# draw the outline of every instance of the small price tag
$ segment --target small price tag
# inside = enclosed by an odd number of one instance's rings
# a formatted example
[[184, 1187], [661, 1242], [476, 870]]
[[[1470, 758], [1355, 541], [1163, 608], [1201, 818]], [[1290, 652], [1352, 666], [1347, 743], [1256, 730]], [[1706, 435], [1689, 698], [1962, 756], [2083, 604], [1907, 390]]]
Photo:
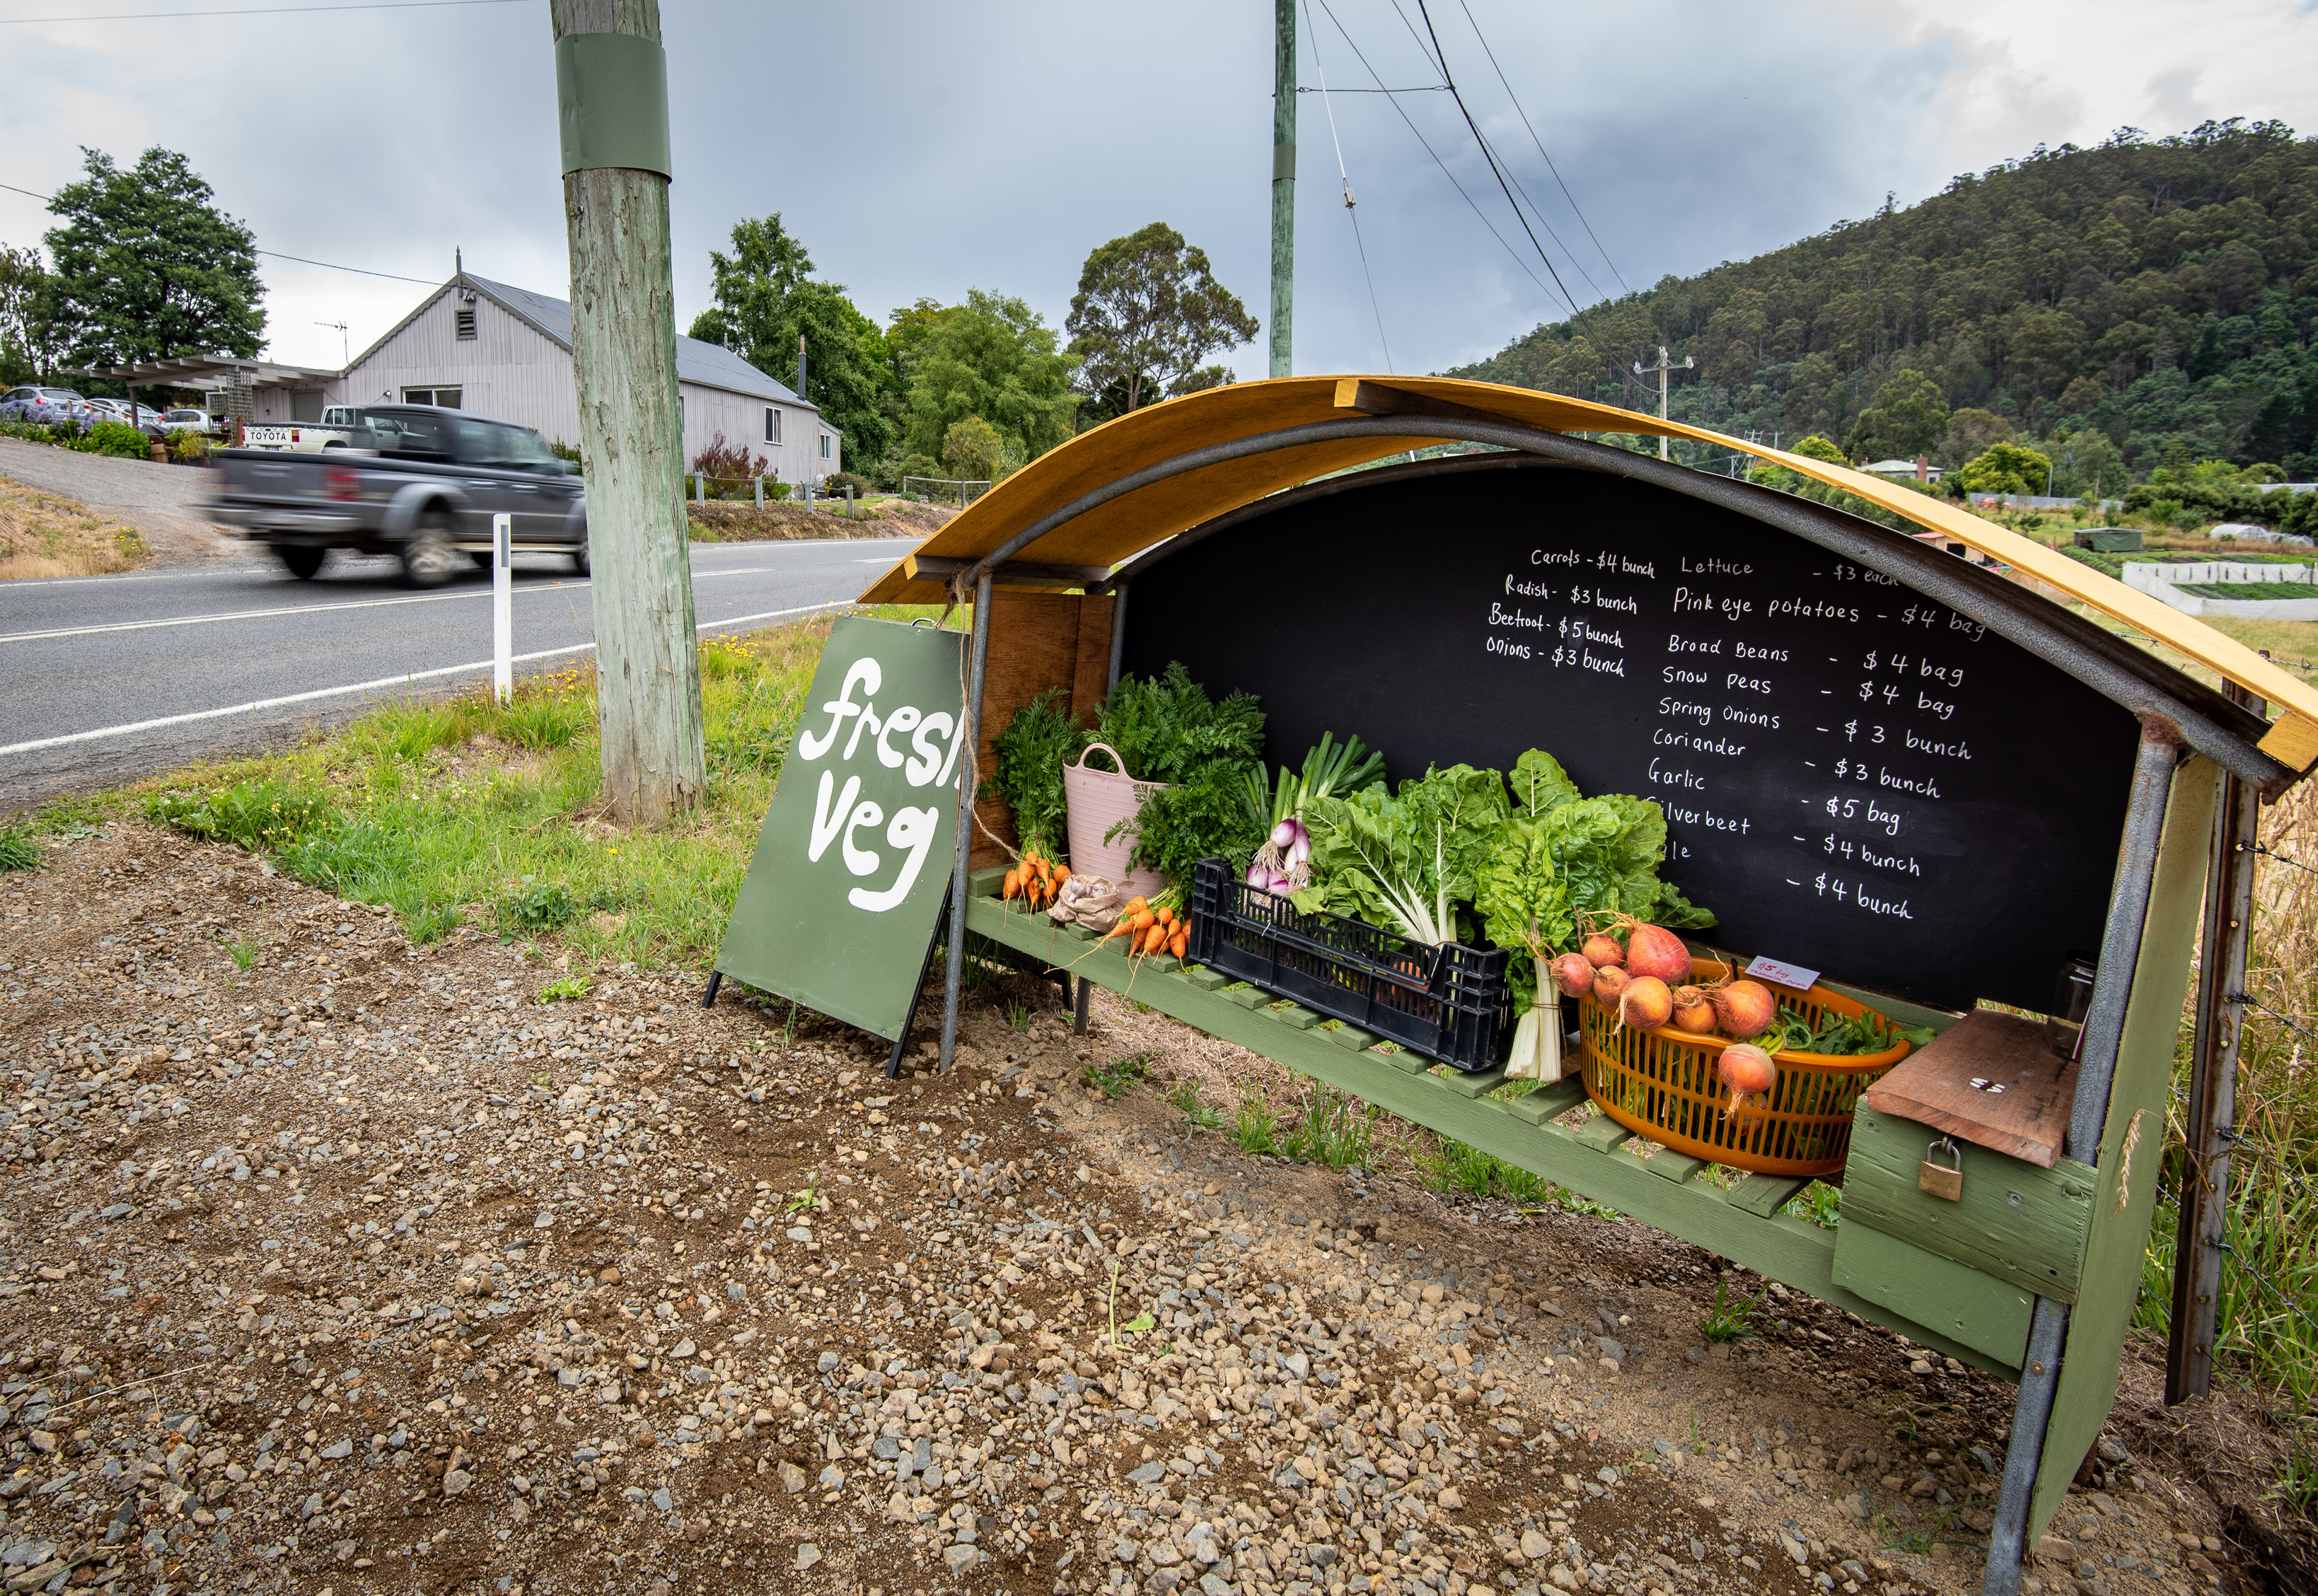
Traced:
[[1822, 972], [1787, 964], [1766, 957], [1757, 956], [1747, 967], [1745, 973], [1751, 978], [1798, 990], [1807, 990], [1817, 982]]

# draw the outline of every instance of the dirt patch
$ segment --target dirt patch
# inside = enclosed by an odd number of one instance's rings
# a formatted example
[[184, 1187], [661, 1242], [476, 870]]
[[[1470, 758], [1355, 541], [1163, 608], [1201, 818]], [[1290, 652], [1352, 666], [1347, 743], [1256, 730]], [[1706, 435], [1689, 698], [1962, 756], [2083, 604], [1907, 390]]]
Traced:
[[[1201, 1592], [1201, 1596], [1549, 1596], [1551, 1592], [1964, 1592], [2011, 1393], [1822, 1305], [1774, 1292], [1763, 1336], [1730, 1351], [1697, 1343], [1715, 1260], [1633, 1223], [1440, 1199], [1401, 1180], [1249, 1157], [1144, 1091], [1110, 1102], [1077, 1084], [1088, 1064], [1145, 1051], [1163, 1073], [1221, 1046], [1102, 994], [1092, 1036], [1072, 1036], [1054, 985], [1016, 975], [975, 991], [959, 1069], [883, 1079], [884, 1044], [779, 1004], [699, 1006], [692, 982], [600, 969], [580, 1001], [537, 1002], [562, 960], [476, 937], [412, 949], [388, 919], [292, 883], [253, 856], [123, 823], [52, 848], [48, 870], [0, 878], [0, 1552], [25, 1590], [59, 1575], [114, 1590], [567, 1592]], [[2047, 1591], [2204, 1588], [2223, 1543], [2211, 1499], [2152, 1458], [2074, 1498], [2037, 1576]]]
[[836, 510], [787, 504], [769, 504], [760, 507], [750, 504], [687, 501], [686, 509], [695, 539], [724, 542], [856, 537], [885, 538], [902, 535], [930, 536], [960, 512], [954, 509], [894, 499], [859, 507], [852, 519], [845, 517], [840, 498]]
[[0, 479], [0, 580], [109, 574], [133, 569], [148, 561], [150, 551], [133, 525], [101, 516], [76, 501]]

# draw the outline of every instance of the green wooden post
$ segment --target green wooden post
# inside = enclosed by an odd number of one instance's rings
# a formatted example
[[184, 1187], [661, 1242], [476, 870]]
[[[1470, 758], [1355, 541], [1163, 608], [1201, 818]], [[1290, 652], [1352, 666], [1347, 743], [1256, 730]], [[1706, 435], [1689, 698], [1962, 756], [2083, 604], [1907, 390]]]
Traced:
[[2115, 1399], [2125, 1339], [2138, 1296], [2163, 1156], [2172, 1068], [2199, 919], [2221, 782], [2218, 767], [2200, 757], [2185, 763], [2176, 775], [2098, 1152], [2098, 1179], [2079, 1296], [2071, 1317], [2028, 1522], [2028, 1545], [2050, 1524], [2078, 1467], [2094, 1443]]
[[617, 814], [629, 820], [651, 822], [692, 806], [705, 786], [703, 726], [683, 495], [682, 427], [675, 363], [665, 62], [656, 0], [552, 0], [571, 283], [572, 338], [580, 437], [587, 477], [604, 791]]
[[1296, 0], [1276, 0], [1276, 79], [1271, 198], [1271, 272], [1269, 376], [1280, 379], [1291, 375], [1297, 89]]

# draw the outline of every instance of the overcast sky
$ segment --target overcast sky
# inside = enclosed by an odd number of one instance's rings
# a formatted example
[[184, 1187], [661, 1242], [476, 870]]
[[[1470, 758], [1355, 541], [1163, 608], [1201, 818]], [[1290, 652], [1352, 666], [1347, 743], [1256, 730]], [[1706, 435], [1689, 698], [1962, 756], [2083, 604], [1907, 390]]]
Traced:
[[[2022, 0], [1764, 0], [1744, 7], [1642, 0], [1592, 8], [1500, 0], [1425, 0], [1467, 105], [1568, 250], [1539, 235], [1579, 302], [1765, 250], [2044, 144], [2098, 142], [2123, 124], [2161, 134], [2233, 114], [2318, 130], [2318, 6], [2306, 0], [2022, 4]], [[950, 303], [974, 286], [1022, 296], [1058, 326], [1089, 248], [1158, 219], [1182, 229], [1259, 318], [1268, 313], [1271, 4], [1010, 0], [975, 5], [860, 0], [812, 5], [661, 0], [670, 71], [678, 327], [708, 303], [708, 256], [738, 218], [780, 211], [827, 276], [878, 320], [922, 296]], [[49, 193], [77, 174], [85, 144], [129, 160], [155, 142], [183, 150], [265, 250], [439, 282], [460, 247], [475, 273], [561, 296], [569, 294], [546, 0], [421, 8], [0, 25], [0, 101], [8, 106], [4, 183]], [[1330, 96], [1376, 288], [1373, 309], [1343, 207], [1323, 96], [1300, 95], [1297, 371], [1433, 371], [1485, 355], [1565, 309], [1446, 93]], [[273, 359], [328, 366], [363, 347], [415, 305], [423, 287], [263, 257]], [[1417, 0], [1309, 0], [1299, 69], [1307, 89], [1423, 88], [1440, 80], [1420, 47]], [[251, 0], [0, 0], [0, 19], [225, 9]], [[0, 190], [0, 243], [30, 244], [53, 222], [38, 201]], [[1230, 357], [1243, 376], [1265, 373], [1262, 336]], [[1585, 216], [1581, 223], [1544, 165], [1540, 141]]]

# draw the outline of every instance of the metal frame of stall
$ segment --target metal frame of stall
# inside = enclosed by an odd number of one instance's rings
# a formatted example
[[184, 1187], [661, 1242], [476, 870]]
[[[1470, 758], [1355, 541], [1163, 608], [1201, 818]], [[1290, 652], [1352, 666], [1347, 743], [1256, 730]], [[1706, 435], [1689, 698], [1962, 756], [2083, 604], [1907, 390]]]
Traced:
[[[1338, 384], [1338, 415], [1177, 450], [1081, 487], [980, 553], [921, 552], [864, 596], [891, 599], [916, 582], [974, 602], [959, 820], [948, 928], [940, 1057], [953, 1057], [967, 930], [1076, 977], [1082, 1026], [1089, 982], [1114, 990], [1940, 1350], [2015, 1380], [2019, 1387], [1982, 1587], [1991, 1596], [2017, 1592], [2032, 1535], [2049, 1521], [2111, 1407], [2154, 1200], [2181, 999], [2203, 929], [2191, 1108], [2192, 1190], [2183, 1207], [2184, 1266], [2177, 1284], [2172, 1394], [2199, 1390], [2208, 1371], [2230, 1093], [2247, 930], [2248, 860], [2258, 803], [2299, 779], [2301, 745], [2273, 731], [2241, 680], [2218, 695], [2011, 579], [1819, 504], [1507, 418], [1504, 390], [1435, 381], [1428, 393], [1352, 379]], [[1143, 554], [1117, 566], [1023, 562], [1015, 556], [1103, 507], [1196, 472], [1344, 442], [1396, 453], [1408, 440], [1477, 442], [1582, 470], [1616, 473], [1730, 509], [1883, 574], [1982, 623], [2104, 694], [2140, 720], [2141, 738], [2062, 1160], [2052, 1172], [1973, 1147], [1972, 1174], [2035, 1217], [2031, 1231], [1955, 1239], [1849, 1221], [1833, 1234], [1779, 1211], [1803, 1181], [1748, 1175], [1724, 1191], [1694, 1179], [1704, 1166], [1679, 1155], [1625, 1156], [1629, 1131], [1603, 1116], [1573, 1131], [1558, 1118], [1585, 1098], [1575, 1076], [1510, 1101], [1489, 1095], [1503, 1073], [1437, 1073], [1417, 1054], [1375, 1050], [1357, 1029], [1315, 1029], [1318, 1016], [1199, 970], [1160, 971], [1000, 899], [997, 870], [973, 870], [976, 766], [993, 641], [1010, 590], [1076, 588], [1109, 609], [1107, 686], [1117, 679], [1132, 579], [1144, 564], [1279, 506], [1270, 494], [1242, 491], [1238, 506], [1186, 525], [1149, 528]], [[1595, 421], [1590, 430], [1709, 435], [1577, 401], [1555, 401]], [[1843, 486], [1857, 474], [1715, 438]], [[1878, 998], [1878, 1005], [1912, 1023], [1950, 1019]], [[1361, 487], [1357, 473], [1303, 487], [1311, 495]], [[1854, 1139], [1886, 1129], [1863, 1107]], [[1440, 397], [1442, 390], [1470, 390], [1491, 409]]]

